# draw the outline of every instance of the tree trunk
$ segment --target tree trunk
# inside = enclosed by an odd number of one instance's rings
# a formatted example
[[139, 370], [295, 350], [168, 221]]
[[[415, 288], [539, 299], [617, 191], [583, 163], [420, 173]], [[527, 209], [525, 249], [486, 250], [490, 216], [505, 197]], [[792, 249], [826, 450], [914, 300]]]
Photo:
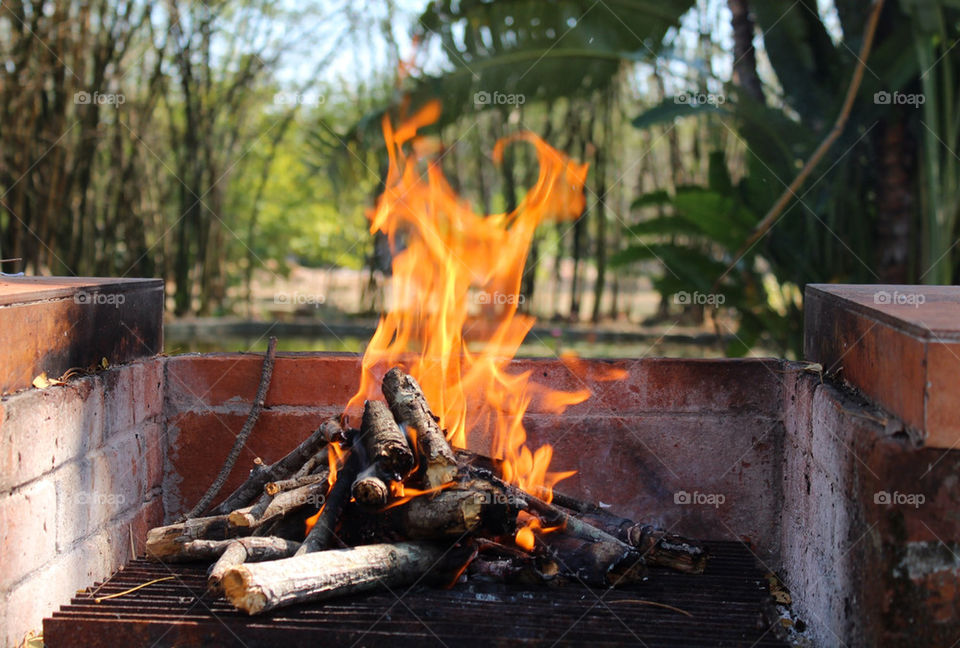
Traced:
[[757, 72], [756, 54], [753, 46], [754, 30], [754, 22], [750, 14], [749, 0], [727, 0], [732, 15], [731, 19], [734, 41], [734, 60], [733, 79], [735, 84], [742, 88], [748, 96], [760, 103], [765, 103], [765, 98], [763, 88]]

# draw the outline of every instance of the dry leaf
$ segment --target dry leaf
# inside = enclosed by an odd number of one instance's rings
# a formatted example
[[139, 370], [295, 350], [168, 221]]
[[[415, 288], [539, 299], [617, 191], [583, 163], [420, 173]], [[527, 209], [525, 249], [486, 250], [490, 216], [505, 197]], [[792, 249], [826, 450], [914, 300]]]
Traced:
[[32, 383], [35, 388], [40, 389], [44, 389], [50, 386], [51, 383], [47, 376], [46, 372], [42, 372], [41, 374], [34, 378]]
[[109, 366], [109, 362], [106, 357], [103, 357], [101, 361], [100, 365], [103, 369], [107, 369]]

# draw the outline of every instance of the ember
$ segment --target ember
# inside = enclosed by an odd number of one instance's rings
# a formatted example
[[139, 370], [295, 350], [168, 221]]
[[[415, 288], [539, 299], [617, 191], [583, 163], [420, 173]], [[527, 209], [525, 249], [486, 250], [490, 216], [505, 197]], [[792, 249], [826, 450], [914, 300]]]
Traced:
[[[513, 140], [533, 144], [540, 163], [540, 177], [514, 212], [486, 216], [475, 213], [445, 180], [417, 131], [437, 119], [440, 105], [432, 102], [395, 129], [387, 119], [382, 123], [390, 159], [386, 187], [370, 217], [372, 230], [386, 233], [395, 251], [391, 289], [393, 302], [363, 356], [361, 386], [340, 417], [329, 420], [286, 457], [272, 466], [256, 465], [247, 480], [208, 515], [149, 532], [147, 555], [165, 561], [216, 559], [208, 581], [241, 610], [254, 614], [282, 606], [428, 579], [441, 586], [470, 574], [475, 577], [544, 582], [573, 580], [604, 587], [636, 583], [646, 578], [648, 563], [691, 573], [702, 573], [707, 555], [698, 544], [612, 515], [598, 507], [562, 497], [555, 505], [553, 486], [574, 473], [551, 471], [552, 447], [528, 448], [522, 417], [533, 400], [555, 414], [590, 397], [590, 391], [562, 392], [532, 382], [529, 373], [509, 374], [506, 369], [534, 321], [517, 310], [521, 275], [533, 231], [545, 219], [574, 219], [583, 210], [586, 169], [527, 132], [496, 143], [495, 161]], [[514, 298], [483, 301], [480, 316], [471, 315], [471, 296], [478, 292]], [[270, 341], [259, 392], [267, 392], [276, 342]], [[468, 343], [466, 331], [486, 321], [489, 333], [478, 346]], [[251, 430], [264, 399], [259, 395], [244, 430]], [[200, 503], [212, 501], [223, 472]], [[579, 368], [576, 359], [563, 358], [575, 376]], [[247, 436], [242, 433], [230, 457], [236, 457]], [[493, 459], [464, 451], [484, 447]], [[613, 371], [605, 379], [621, 378]]]

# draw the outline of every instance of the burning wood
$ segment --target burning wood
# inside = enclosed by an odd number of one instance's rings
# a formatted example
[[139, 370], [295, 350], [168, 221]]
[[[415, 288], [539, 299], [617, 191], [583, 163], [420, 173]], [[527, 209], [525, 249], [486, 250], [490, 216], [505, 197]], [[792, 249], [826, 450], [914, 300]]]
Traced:
[[[214, 509], [212, 521], [152, 531], [148, 549], [154, 557], [212, 559], [212, 549], [192, 543], [214, 539], [222, 561], [214, 570], [232, 604], [252, 614], [289, 604], [323, 599], [379, 586], [415, 582], [439, 560], [449, 583], [464, 574], [503, 580], [548, 583], [578, 581], [605, 587], [636, 583], [646, 578], [648, 563], [694, 572], [703, 569], [702, 547], [678, 537], [603, 513], [598, 508], [572, 501], [551, 502], [553, 485], [574, 473], [551, 472], [552, 447], [528, 448], [522, 420], [532, 401], [544, 412], [559, 413], [591, 396], [589, 389], [565, 392], [532, 383], [530, 372], [512, 374], [507, 368], [534, 321], [517, 308], [519, 284], [537, 225], [547, 219], [577, 219], [586, 202], [582, 190], [588, 170], [528, 132], [497, 143], [492, 155], [499, 160], [510, 141], [521, 140], [533, 147], [540, 169], [536, 182], [508, 214], [479, 215], [444, 180], [438, 164], [423, 154], [434, 147], [416, 146], [417, 129], [438, 119], [439, 103], [429, 102], [397, 128], [384, 121], [384, 137], [390, 156], [384, 191], [370, 215], [371, 229], [404, 246], [394, 252], [390, 284], [393, 306], [381, 319], [362, 359], [360, 386], [339, 417], [328, 422], [272, 467], [256, 464], [244, 484]], [[300, 542], [292, 557], [249, 564], [252, 549], [233, 538], [250, 534]], [[478, 290], [499, 296], [483, 309], [490, 334], [479, 351], [470, 348], [463, 332]], [[483, 430], [496, 465], [451, 447], [466, 448], [468, 432]], [[259, 392], [265, 393], [272, 363], [267, 355]]]
[[310, 553], [285, 559], [233, 567], [226, 570], [221, 581], [226, 597], [235, 607], [252, 615], [283, 606], [314, 601], [381, 588], [403, 586], [417, 581], [440, 565], [448, 548], [442, 545], [420, 542], [404, 542], [392, 544], [375, 544], [352, 548]]
[[424, 479], [428, 487], [432, 488], [451, 481], [456, 475], [457, 461], [444, 433], [439, 427], [437, 418], [430, 409], [420, 386], [414, 378], [397, 368], [392, 368], [384, 377], [382, 385], [383, 393], [396, 420], [413, 428], [416, 432], [416, 444], [424, 471]]
[[[391, 408], [378, 401], [366, 401], [360, 430], [345, 430], [332, 419], [283, 460], [263, 470], [271, 476], [293, 475], [271, 482], [256, 474], [226, 500], [244, 504], [226, 514], [194, 519], [149, 531], [146, 552], [156, 560], [217, 560], [210, 573], [210, 587], [222, 587], [232, 604], [252, 614], [294, 603], [324, 599], [377, 587], [415, 581], [445, 554], [444, 545], [426, 541], [454, 540], [457, 555], [482, 553], [466, 570], [472, 577], [505, 582], [553, 584], [574, 581], [605, 587], [637, 583], [647, 578], [647, 565], [660, 565], [691, 573], [702, 572], [707, 554], [700, 544], [612, 514], [599, 507], [558, 494], [553, 503], [550, 489], [531, 494], [495, 475], [490, 461], [464, 451], [453, 452], [415, 381], [397, 368], [384, 377], [384, 390]], [[447, 574], [464, 572], [469, 560], [463, 557], [456, 567], [443, 560]], [[407, 424], [416, 432], [415, 452], [410, 446], [400, 424]], [[334, 543], [360, 545], [344, 549], [327, 549]], [[319, 463], [320, 447], [326, 449], [326, 465]], [[250, 484], [260, 483], [259, 499]], [[517, 547], [503, 543], [512, 539]]]

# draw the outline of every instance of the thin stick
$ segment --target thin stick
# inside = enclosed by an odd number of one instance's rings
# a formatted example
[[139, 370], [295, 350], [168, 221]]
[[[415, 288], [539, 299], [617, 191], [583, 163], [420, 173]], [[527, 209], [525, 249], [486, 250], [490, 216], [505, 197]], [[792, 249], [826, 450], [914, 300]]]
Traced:
[[326, 549], [334, 535], [335, 526], [343, 506], [349, 499], [353, 482], [358, 472], [359, 457], [357, 451], [349, 451], [343, 466], [337, 474], [337, 479], [330, 489], [318, 518], [312, 528], [295, 554], [297, 556]]
[[680, 608], [667, 604], [644, 599], [621, 599], [619, 600], [609, 600], [608, 603], [624, 603], [646, 605], [658, 607], [670, 610], [687, 616], [693, 618], [693, 614]]
[[260, 383], [248, 417], [216, 479], [198, 503], [186, 514], [186, 518], [193, 518], [202, 514], [209, 506], [224, 485], [261, 413], [272, 374], [275, 357], [277, 341], [277, 337], [270, 337], [267, 350], [262, 369]]
[[808, 160], [800, 172], [780, 196], [735, 255], [732, 262], [714, 284], [710, 292], [715, 292], [721, 282], [755, 243], [766, 234], [814, 169], [842, 133], [847, 122], [863, 78], [867, 60], [870, 54], [880, 14], [885, 0], [875, 0], [868, 18], [857, 66], [851, 79], [843, 105], [832, 128]]
[[166, 577], [158, 578], [136, 586], [127, 590], [109, 595], [93, 599], [95, 603], [100, 603], [105, 600], [121, 597], [148, 586], [157, 583], [174, 579], [176, 576], [168, 576]]

